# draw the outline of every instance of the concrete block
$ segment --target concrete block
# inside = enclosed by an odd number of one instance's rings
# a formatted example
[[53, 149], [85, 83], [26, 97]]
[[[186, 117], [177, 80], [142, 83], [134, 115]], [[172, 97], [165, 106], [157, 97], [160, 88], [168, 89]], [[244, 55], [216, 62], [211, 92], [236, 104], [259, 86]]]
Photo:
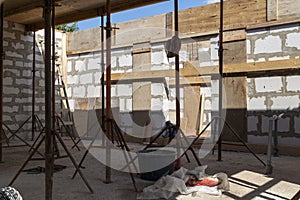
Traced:
[[247, 109], [249, 111], [263, 111], [267, 110], [266, 101], [265, 103], [266, 99], [265, 97], [256, 97], [258, 98], [252, 97], [254, 98], [248, 98]]
[[207, 110], [211, 110], [212, 108], [212, 104], [211, 100], [207, 99], [205, 100], [204, 109]]
[[31, 86], [32, 82], [32, 80], [30, 79], [16, 79], [16, 84], [19, 85], [26, 85]]
[[132, 106], [133, 102], [132, 104], [132, 98], [127, 98], [126, 101], [126, 105], [125, 109], [130, 112], [132, 111]]
[[71, 76], [73, 75], [68, 75], [67, 78], [67, 84], [72, 84], [76, 85], [79, 84], [79, 76], [77, 75]]
[[264, 38], [261, 38], [255, 41], [255, 47], [254, 54], [267, 53], [273, 53], [282, 52], [282, 42], [280, 36], [274, 36], [270, 35]]
[[119, 66], [121, 67], [125, 67], [132, 66], [132, 55], [130, 54], [125, 54], [127, 55], [123, 55], [119, 56]]
[[20, 39], [25, 42], [32, 42], [33, 41], [33, 37], [30, 35], [22, 35], [24, 34], [20, 35]]
[[19, 106], [3, 106], [3, 112], [6, 113], [14, 113], [19, 112]]
[[101, 72], [92, 73], [94, 74], [94, 84], [100, 84], [101, 82], [102, 73]]
[[[180, 51], [179, 54], [180, 62], [186, 62], [189, 58], [188, 59], [188, 55], [187, 51]], [[166, 55], [165, 58], [167, 58]]]
[[67, 63], [67, 72], [69, 73], [73, 71], [73, 62], [70, 60], [68, 60]]
[[78, 83], [83, 84], [92, 84], [93, 82], [93, 74], [91, 73], [86, 74], [80, 75], [80, 82]]
[[86, 66], [85, 61], [81, 60], [76, 60], [75, 63], [75, 71], [78, 72], [82, 72], [86, 70]]
[[3, 65], [6, 66], [13, 66], [13, 61], [11, 60], [4, 59], [6, 60], [3, 61]]
[[176, 101], [174, 100], [170, 101], [169, 102], [169, 109], [172, 110], [176, 110]]
[[100, 86], [95, 86], [91, 85], [87, 87], [87, 98], [93, 98], [98, 97], [100, 96], [100, 92], [101, 92]]
[[32, 77], [32, 71], [30, 70], [22, 70], [22, 76], [25, 77]]
[[[27, 97], [29, 98], [15, 98], [15, 103], [21, 103], [19, 104], [30, 103], [32, 101], [32, 97]], [[39, 99], [41, 98], [37, 98], [36, 101], [36, 103], [42, 103], [37, 100], [37, 99], [41, 100]]]
[[15, 32], [11, 32], [5, 31], [3, 33], [4, 37], [4, 41], [6, 39], [16, 40], [16, 33]]
[[45, 81], [43, 80], [39, 80], [38, 83], [39, 86], [41, 87], [45, 86]]
[[[111, 91], [111, 96], [113, 97], [117, 97], [117, 86], [113, 85], [112, 84]], [[106, 90], [105, 91], [106, 93]]]
[[[23, 111], [26, 112], [31, 112], [32, 110], [32, 106], [23, 106]], [[35, 111], [38, 112], [39, 112], [40, 108], [39, 106], [35, 106]]]
[[153, 83], [151, 86], [151, 94], [155, 96], [161, 96], [165, 94], [165, 92], [163, 84], [159, 83]]
[[256, 116], [248, 116], [247, 119], [247, 131], [250, 132], [257, 132], [258, 126], [258, 117]]
[[22, 58], [23, 60], [24, 56], [15, 52], [10, 51], [6, 51], [5, 54], [5, 56], [13, 58]]
[[211, 87], [201, 87], [200, 89], [200, 93], [203, 94], [205, 94], [206, 97], [211, 97]]
[[126, 112], [126, 99], [124, 98], [119, 98], [119, 102], [120, 112]]
[[68, 97], [72, 97], [72, 88], [68, 87], [70, 88], [67, 88], [67, 95]]
[[218, 43], [212, 43], [211, 46], [211, 50], [210, 48], [211, 52], [210, 55], [211, 53], [211, 60], [218, 60], [219, 59], [218, 54], [218, 50], [219, 46]]
[[278, 122], [278, 132], [285, 133], [289, 133], [290, 131], [290, 117], [285, 117], [287, 118], [279, 119]]
[[287, 87], [287, 91], [296, 92], [300, 92], [300, 87], [299, 89], [300, 81], [300, 76], [288, 76], [287, 78], [286, 76]]
[[300, 40], [299, 42], [300, 33], [298, 32], [296, 33], [291, 33], [287, 34], [286, 43], [285, 45], [288, 47], [294, 47], [298, 49], [299, 51], [300, 49]]
[[20, 89], [19, 88], [11, 87], [4, 87], [3, 90], [3, 94], [10, 95], [10, 94], [14, 94], [15, 95], [20, 93]]
[[18, 42], [16, 43], [12, 42], [11, 46], [12, 44], [12, 48], [14, 48], [16, 50], [20, 50], [20, 49], [24, 50], [25, 48], [24, 44], [22, 44]]
[[24, 94], [32, 94], [32, 89], [28, 89], [24, 88], [22, 90], [21, 88], [21, 93]]
[[268, 77], [266, 78], [256, 78], [255, 81], [255, 86], [256, 92], [261, 93], [269, 92], [278, 93], [282, 92], [283, 83], [282, 82], [282, 78], [280, 77]]
[[9, 28], [8, 27], [8, 22], [4, 20], [3, 23], [4, 30], [5, 29]]
[[92, 58], [88, 59], [87, 69], [90, 70], [99, 70], [101, 69], [101, 65], [100, 64], [101, 60], [98, 58]]
[[269, 131], [269, 120], [273, 118], [270, 117], [262, 116], [261, 128], [261, 132], [264, 133], [268, 133]]
[[4, 122], [13, 121], [11, 116], [10, 116], [3, 114], [3, 120]]
[[271, 110], [283, 110], [283, 111], [288, 109], [290, 110], [299, 109], [300, 102], [299, 95], [296, 95], [292, 96], [282, 96], [272, 97], [271, 100], [274, 103], [271, 106]]
[[160, 51], [158, 52], [152, 52], [152, 64], [155, 65], [168, 64], [168, 60], [164, 51]]
[[75, 97], [79, 98], [82, 98], [86, 96], [86, 90], [85, 86], [77, 86], [79, 87], [74, 87], [73, 90], [73, 98], [77, 98]]
[[12, 98], [10, 97], [4, 97], [3, 100], [4, 103], [12, 102]]
[[3, 85], [12, 85], [13, 83], [13, 79], [9, 77], [5, 77], [3, 80]]
[[118, 85], [117, 88], [117, 92], [118, 96], [132, 96], [133, 91], [132, 90], [132, 85], [126, 84], [127, 85], [123, 84], [122, 85]]
[[18, 114], [14, 116], [16, 117], [15, 118], [17, 122], [22, 122], [26, 120], [29, 116], [29, 115], [22, 114]]
[[252, 53], [251, 50], [251, 42], [252, 41], [248, 40], [246, 42], [246, 47], [247, 55], [250, 55]]
[[294, 129], [295, 133], [300, 134], [300, 115], [299, 117], [295, 116], [294, 117]]
[[152, 98], [151, 101], [151, 110], [154, 111], [158, 111], [162, 110], [163, 106], [163, 102], [161, 98]]

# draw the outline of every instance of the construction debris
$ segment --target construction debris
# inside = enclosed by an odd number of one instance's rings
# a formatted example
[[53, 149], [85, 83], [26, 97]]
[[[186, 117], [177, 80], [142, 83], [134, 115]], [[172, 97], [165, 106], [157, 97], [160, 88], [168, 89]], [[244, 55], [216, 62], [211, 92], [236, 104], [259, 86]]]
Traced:
[[[208, 166], [199, 166], [193, 170], [189, 170], [185, 168], [181, 168], [177, 171], [170, 175], [165, 176], [160, 179], [152, 185], [143, 189], [143, 192], [137, 195], [137, 199], [169, 199], [175, 195], [179, 193], [185, 195], [192, 194], [192, 196], [197, 196], [197, 193], [203, 193], [217, 196], [221, 196], [222, 191], [229, 191], [229, 183], [227, 174], [223, 173], [218, 173], [212, 176], [206, 175], [205, 171]], [[193, 182], [198, 184], [190, 184]]]

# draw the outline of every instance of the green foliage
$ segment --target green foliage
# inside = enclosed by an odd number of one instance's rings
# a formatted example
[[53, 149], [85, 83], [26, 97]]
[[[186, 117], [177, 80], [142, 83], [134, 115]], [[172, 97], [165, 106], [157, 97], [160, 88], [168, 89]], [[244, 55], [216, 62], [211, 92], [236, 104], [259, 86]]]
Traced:
[[74, 32], [79, 30], [78, 24], [77, 23], [73, 23], [71, 24], [65, 24], [57, 26], [56, 27], [57, 30], [60, 30], [64, 32]]

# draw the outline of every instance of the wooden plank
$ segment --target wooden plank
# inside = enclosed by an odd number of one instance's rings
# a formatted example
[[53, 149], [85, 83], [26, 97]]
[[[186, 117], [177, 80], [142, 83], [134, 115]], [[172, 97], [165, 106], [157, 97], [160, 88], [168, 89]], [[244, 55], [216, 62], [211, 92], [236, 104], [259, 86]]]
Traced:
[[185, 127], [184, 127], [186, 136], [187, 135], [194, 135], [196, 134], [197, 126], [197, 120], [198, 112], [195, 112], [195, 105], [200, 105], [200, 86], [187, 86], [189, 87], [184, 87], [184, 109]]
[[241, 40], [246, 40], [246, 35], [247, 37], [246, 30], [244, 29], [241, 29], [237, 30], [225, 31], [223, 35], [224, 39], [224, 42], [229, 42]]
[[[259, 73], [264, 72], [269, 72], [284, 71], [289, 72], [289, 70], [300, 70], [300, 59], [290, 59], [286, 60], [272, 61], [260, 62], [246, 63], [224, 64], [224, 73], [229, 76], [236, 74], [244, 73], [245, 75], [253, 73], [257, 73], [256, 77], [260, 77]], [[185, 65], [186, 67], [180, 70], [180, 75], [185, 78], [181, 80], [181, 84], [205, 84], [211, 80], [206, 77], [198, 77], [201, 76], [207, 76], [217, 74], [219, 73], [218, 66], [200, 67], [193, 67], [199, 65], [199, 61], [195, 62], [186, 62]], [[161, 79], [167, 77], [174, 78], [175, 76], [174, 70], [156, 70], [154, 71], [133, 72], [129, 73], [116, 73], [112, 74], [112, 81], [124, 81], [139, 80], [141, 81], [145, 79], [151, 80], [152, 79]], [[170, 84], [171, 85], [175, 84], [171, 79]]]
[[275, 19], [275, 22], [278, 18], [278, 0], [267, 0], [267, 21], [274, 21]]

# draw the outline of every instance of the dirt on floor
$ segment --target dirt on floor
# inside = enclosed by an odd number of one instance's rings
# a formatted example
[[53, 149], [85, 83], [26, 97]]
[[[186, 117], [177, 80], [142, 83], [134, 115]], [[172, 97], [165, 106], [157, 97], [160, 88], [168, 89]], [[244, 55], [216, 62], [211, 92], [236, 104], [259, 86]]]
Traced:
[[[225, 193], [221, 196], [199, 195], [195, 197], [182, 195], [175, 196], [173, 199], [179, 199], [183, 200], [190, 199], [282, 199], [291, 199], [300, 189], [300, 157], [295, 157], [283, 156], [272, 158], [273, 169], [273, 173], [268, 176], [264, 175], [267, 169], [251, 154], [238, 152], [227, 152], [223, 151], [222, 161], [217, 161], [217, 155], [208, 154], [205, 158], [201, 159], [201, 163], [208, 166], [206, 173], [211, 175], [220, 172], [225, 172], [230, 178], [230, 191]], [[75, 169], [70, 160], [66, 158], [55, 161], [55, 164], [67, 167], [61, 171], [56, 172], [54, 176], [53, 195], [53, 199], [58, 200], [90, 200], [94, 199], [99, 200], [135, 200], [137, 194], [134, 189], [129, 174], [112, 170], [112, 182], [109, 184], [105, 184], [105, 166], [92, 156], [89, 153], [84, 163], [83, 173], [94, 191], [92, 195], [78, 174], [74, 180], [71, 179]], [[22, 147], [14, 147], [4, 148], [4, 163], [0, 163], [0, 187], [4, 187], [8, 185], [28, 156], [29, 147]], [[12, 186], [19, 190], [25, 200], [38, 200], [45, 199], [44, 185], [44, 172], [31, 174], [23, 172], [16, 180]], [[134, 175], [139, 191], [154, 183], [140, 179], [138, 175]], [[82, 157], [85, 150], [81, 145], [81, 152], [74, 149], [70, 150], [78, 163]], [[31, 161], [27, 164], [26, 169], [34, 168], [39, 166], [44, 168], [44, 161]], [[186, 162], [184, 167], [190, 169], [194, 169], [197, 165], [190, 152], [191, 163]], [[259, 155], [262, 160], [267, 161], [266, 155]], [[43, 152], [42, 148], [39, 152]]]

